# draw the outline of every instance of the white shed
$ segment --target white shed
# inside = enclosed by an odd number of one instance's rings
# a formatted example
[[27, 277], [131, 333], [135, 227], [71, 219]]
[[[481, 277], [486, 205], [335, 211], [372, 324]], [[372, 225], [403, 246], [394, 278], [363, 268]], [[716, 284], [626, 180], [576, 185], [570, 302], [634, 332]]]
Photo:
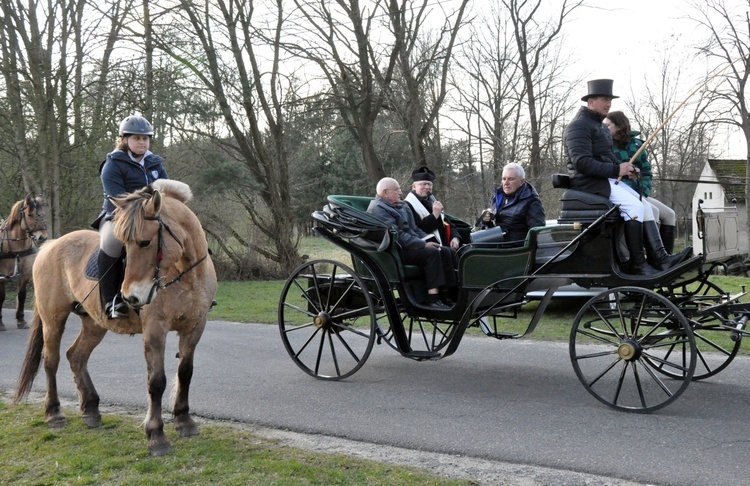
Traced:
[[[692, 205], [695, 211], [699, 206], [703, 210], [706, 222], [705, 234], [710, 236], [705, 240], [707, 260], [717, 260], [736, 255], [748, 255], [748, 237], [746, 221], [747, 217], [744, 187], [746, 176], [746, 160], [728, 160], [708, 159], [704, 167], [695, 190]], [[693, 245], [695, 253], [703, 252], [703, 240], [694, 217], [693, 219]]]

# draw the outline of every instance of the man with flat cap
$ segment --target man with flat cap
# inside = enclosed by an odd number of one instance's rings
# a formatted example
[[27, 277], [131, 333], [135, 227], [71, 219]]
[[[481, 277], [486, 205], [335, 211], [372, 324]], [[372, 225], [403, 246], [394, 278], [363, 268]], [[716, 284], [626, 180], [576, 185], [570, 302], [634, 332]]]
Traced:
[[[625, 184], [617, 184], [617, 178], [621, 176], [636, 177], [637, 171], [630, 162], [620, 162], [613, 150], [613, 143], [610, 131], [603, 123], [610, 109], [612, 100], [619, 97], [613, 94], [613, 80], [609, 79], [588, 80], [588, 93], [580, 99], [586, 102], [586, 106], [581, 107], [565, 130], [563, 139], [571, 188], [600, 195], [608, 198], [615, 204], [620, 205], [620, 212], [625, 222], [625, 239], [630, 255], [630, 273], [638, 275], [652, 275], [659, 272], [648, 264], [644, 251], [643, 222], [653, 220], [653, 214], [649, 204], [641, 199], [636, 192]], [[679, 263], [676, 256], [670, 266]]]
[[444, 208], [441, 202], [437, 200], [432, 193], [435, 174], [426, 166], [421, 166], [412, 173], [412, 189], [405, 198], [411, 209], [418, 227], [428, 234], [433, 234], [438, 243], [444, 246], [448, 246], [455, 250], [459, 248], [461, 239], [456, 227], [444, 220], [443, 213]]

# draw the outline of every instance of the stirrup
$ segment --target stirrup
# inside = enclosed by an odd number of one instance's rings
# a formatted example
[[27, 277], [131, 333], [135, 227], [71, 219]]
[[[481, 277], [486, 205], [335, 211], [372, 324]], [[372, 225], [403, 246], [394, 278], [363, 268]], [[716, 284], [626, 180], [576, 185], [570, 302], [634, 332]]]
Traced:
[[127, 306], [121, 299], [119, 293], [111, 301], [106, 303], [105, 308], [105, 313], [108, 319], [122, 319], [128, 317], [128, 311]]

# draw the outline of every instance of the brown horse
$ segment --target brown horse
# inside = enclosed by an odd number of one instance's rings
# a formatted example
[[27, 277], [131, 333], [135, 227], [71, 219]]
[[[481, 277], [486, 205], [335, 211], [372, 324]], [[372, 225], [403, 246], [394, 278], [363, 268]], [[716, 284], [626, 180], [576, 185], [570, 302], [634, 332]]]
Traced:
[[99, 233], [86, 230], [76, 231], [46, 243], [39, 252], [33, 271], [38, 295], [26, 354], [15, 398], [16, 403], [28, 396], [42, 356], [47, 379], [45, 417], [50, 427], [63, 426], [66, 420], [60, 409], [56, 379], [60, 356], [61, 339], [67, 318], [73, 309], [81, 316], [82, 326], [79, 334], [66, 353], [78, 391], [83, 420], [90, 427], [100, 426], [99, 398], [87, 369], [90, 354], [109, 330], [128, 334], [143, 333], [149, 405], [144, 425], [151, 454], [160, 455], [170, 452], [172, 448], [163, 431], [162, 399], [167, 383], [164, 366], [165, 342], [168, 331], [176, 331], [179, 336], [179, 360], [173, 407], [174, 426], [181, 436], [191, 436], [199, 432], [189, 413], [188, 393], [193, 371], [194, 352], [204, 330], [217, 285], [216, 273], [210, 257], [205, 234], [197, 217], [185, 204], [191, 196], [188, 186], [177, 181], [159, 180], [150, 186], [120, 198], [109, 198], [117, 206], [114, 219], [114, 235], [125, 243], [126, 263], [121, 293], [130, 308], [128, 319], [107, 319], [103, 312], [95, 281], [83, 278], [87, 261], [99, 246]]
[[[17, 328], [22, 329], [27, 328], [24, 312], [28, 284], [32, 276], [32, 269], [36, 256], [37, 246], [47, 239], [47, 232], [42, 201], [41, 197], [35, 197], [29, 195], [24, 199], [16, 202], [12, 207], [8, 219], [0, 222], [0, 309], [6, 299], [6, 283], [13, 282], [17, 283], [16, 314]], [[0, 331], [6, 331], [0, 312]]]

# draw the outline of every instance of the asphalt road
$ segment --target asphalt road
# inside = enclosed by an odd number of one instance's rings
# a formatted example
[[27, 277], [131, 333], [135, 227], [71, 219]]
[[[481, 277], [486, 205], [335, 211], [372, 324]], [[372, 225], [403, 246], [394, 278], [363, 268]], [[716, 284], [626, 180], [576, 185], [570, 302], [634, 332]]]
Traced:
[[[197, 416], [235, 421], [308, 434], [318, 434], [414, 450], [580, 472], [641, 483], [666, 485], [747, 484], [750, 398], [750, 358], [738, 357], [724, 372], [704, 382], [694, 382], [674, 404], [649, 415], [618, 412], [596, 401], [580, 385], [569, 362], [566, 343], [545, 343], [529, 341], [498, 341], [484, 337], [466, 337], [454, 355], [438, 362], [417, 362], [401, 357], [385, 346], [376, 347], [364, 368], [343, 382], [319, 382], [298, 369], [285, 352], [275, 326], [216, 322], [210, 322], [196, 353], [196, 366], [191, 389], [191, 409]], [[145, 367], [140, 336], [123, 336], [110, 333], [91, 357], [90, 371], [103, 403], [146, 411]], [[0, 334], [0, 389], [14, 389], [29, 331], [15, 329], [11, 310], [2, 309], [8, 331]], [[57, 378], [61, 395], [75, 401], [76, 393], [69, 368], [63, 358]], [[176, 371], [176, 334], [168, 339], [167, 366], [170, 384]], [[71, 316], [64, 338], [64, 348], [72, 342], [81, 324]], [[41, 370], [33, 390], [44, 393], [44, 376]]]

